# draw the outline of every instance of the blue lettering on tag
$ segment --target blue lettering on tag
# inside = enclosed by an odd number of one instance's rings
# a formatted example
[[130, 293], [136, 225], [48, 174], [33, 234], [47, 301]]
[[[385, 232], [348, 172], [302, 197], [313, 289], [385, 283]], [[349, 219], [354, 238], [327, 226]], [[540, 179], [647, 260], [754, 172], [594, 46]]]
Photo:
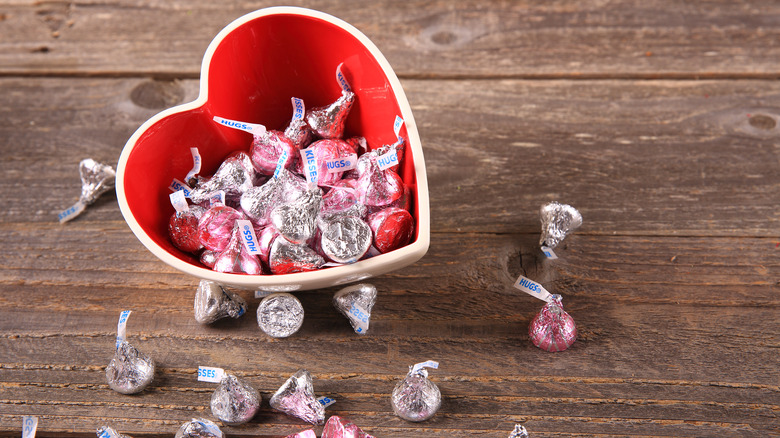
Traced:
[[243, 233], [245, 237], [245, 241], [248, 249], [251, 251], [257, 251], [257, 248], [256, 243], [253, 238], [253, 233], [251, 229], [248, 225], [245, 225], [244, 228]]
[[304, 110], [303, 100], [298, 98], [292, 98], [294, 109], [293, 120], [298, 120], [303, 119], [304, 115], [305, 109]]

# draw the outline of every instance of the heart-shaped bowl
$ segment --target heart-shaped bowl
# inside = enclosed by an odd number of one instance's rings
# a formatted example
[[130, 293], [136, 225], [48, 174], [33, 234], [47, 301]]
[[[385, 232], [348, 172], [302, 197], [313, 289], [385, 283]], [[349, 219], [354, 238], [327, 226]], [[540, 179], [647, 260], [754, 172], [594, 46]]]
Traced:
[[[293, 7], [273, 7], [249, 13], [229, 24], [211, 42], [202, 61], [199, 97], [194, 101], [165, 110], [145, 122], [126, 143], [117, 166], [116, 190], [121, 211], [132, 232], [153, 254], [169, 265], [188, 274], [238, 288], [251, 290], [286, 291], [317, 289], [358, 281], [402, 268], [420, 259], [428, 250], [430, 235], [429, 199], [422, 148], [412, 112], [400, 82], [383, 54], [363, 33], [344, 21], [319, 11]], [[169, 198], [173, 178], [182, 180], [193, 166], [190, 147], [199, 147], [202, 162], [201, 175], [211, 175], [232, 151], [248, 151], [252, 140], [251, 134], [221, 126], [213, 121], [213, 116], [265, 125], [269, 129], [283, 130], [292, 115], [291, 97], [302, 98], [307, 108], [330, 104], [342, 93], [334, 72], [343, 62], [342, 71], [357, 97], [346, 122], [345, 137], [364, 136], [370, 148], [396, 142], [393, 124], [397, 115], [405, 119], [399, 135], [405, 139], [405, 149], [398, 173], [412, 194], [412, 214], [415, 219], [415, 230], [411, 243], [401, 248], [347, 265], [328, 267], [315, 271], [278, 275], [251, 275], [215, 272], [201, 264], [196, 256], [178, 250], [169, 239], [168, 222], [174, 211]]]

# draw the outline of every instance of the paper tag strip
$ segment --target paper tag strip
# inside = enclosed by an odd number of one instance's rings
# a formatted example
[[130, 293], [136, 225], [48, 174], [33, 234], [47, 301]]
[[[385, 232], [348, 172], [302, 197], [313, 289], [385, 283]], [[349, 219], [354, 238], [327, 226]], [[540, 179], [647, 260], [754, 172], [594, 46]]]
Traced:
[[378, 166], [381, 170], [385, 170], [389, 168], [399, 164], [398, 161], [398, 157], [395, 149], [394, 148], [389, 152], [384, 154], [377, 157], [377, 162]]
[[305, 113], [305, 108], [303, 100], [299, 98], [293, 97], [291, 99], [293, 107], [293, 114], [292, 119], [293, 121], [298, 120], [303, 120]]
[[397, 115], [395, 120], [394, 123], [394, 127], [393, 129], [395, 134], [397, 138], [397, 143], [395, 144], [401, 144], [403, 143], [403, 139], [400, 135], [400, 130], [404, 123], [404, 121], [401, 117]]
[[188, 173], [185, 177], [185, 181], [189, 181], [193, 178], [200, 172], [201, 168], [201, 157], [198, 148], [194, 147], [190, 149], [193, 159], [193, 167]]
[[339, 64], [336, 70], [336, 77], [337, 81], [342, 89], [343, 92], [351, 92], [352, 90], [343, 73], [342, 70], [343, 63]]
[[184, 196], [188, 198], [189, 198], [191, 193], [190, 194], [191, 189], [188, 185], [181, 181], [175, 178], [174, 178], [171, 183], [169, 187], [170, 190], [174, 192], [181, 190], [184, 192]]
[[438, 369], [439, 364], [438, 362], [429, 360], [429, 361], [419, 363], [414, 365], [412, 369], [412, 373], [416, 373], [423, 369], [423, 368], [427, 368]]
[[80, 200], [69, 208], [58, 214], [59, 223], [63, 223], [73, 219], [78, 216], [82, 212], [83, 212], [86, 206]]
[[332, 173], [348, 171], [356, 168], [357, 164], [357, 158], [358, 158], [356, 154], [351, 154], [345, 157], [339, 158], [326, 161], [326, 165], [328, 173]]
[[533, 281], [521, 275], [514, 284], [514, 287], [537, 298], [546, 302], [550, 302], [551, 298], [551, 294], [540, 284]]
[[336, 400], [332, 398], [324, 396], [322, 396], [317, 398], [317, 402], [318, 402], [325, 408], [326, 408], [336, 403]]
[[251, 254], [256, 255], [261, 253], [256, 235], [252, 223], [248, 220], [236, 220], [236, 224], [238, 225], [240, 232], [241, 237], [247, 250]]
[[274, 178], [278, 178], [282, 170], [285, 166], [289, 157], [289, 156], [286, 150], [284, 150], [278, 159], [276, 168], [274, 172]]
[[242, 122], [214, 116], [213, 120], [221, 125], [251, 133], [256, 136], [259, 136], [267, 131], [264, 125]]
[[34, 416], [23, 416], [23, 423], [22, 438], [34, 438], [36, 434], [38, 422], [38, 417]]
[[189, 210], [189, 206], [188, 204], [183, 190], [179, 190], [169, 195], [171, 203], [177, 212], [185, 212]]
[[198, 371], [198, 375], [197, 380], [200, 381], [214, 383], [219, 383], [225, 375], [224, 369], [215, 367], [209, 367], [199, 366]]
[[369, 312], [364, 309], [363, 307], [356, 303], [354, 303], [350, 308], [348, 313], [354, 317], [357, 326], [355, 330], [358, 333], [363, 333], [367, 331], [369, 327]]
[[120, 313], [120, 315], [117, 326], [117, 332], [116, 343], [117, 349], [121, 342], [126, 340], [126, 331], [127, 321], [132, 311], [130, 310], [125, 310]]
[[316, 158], [314, 152], [311, 148], [307, 148], [300, 151], [301, 156], [303, 163], [303, 169], [306, 179], [309, 184], [316, 185], [318, 181], [319, 172]]
[[550, 248], [546, 246], [541, 246], [541, 249], [547, 258], [554, 260], [558, 258], [554, 251]]
[[254, 297], [257, 299], [263, 298], [276, 292], [265, 290], [256, 290], [254, 293]]

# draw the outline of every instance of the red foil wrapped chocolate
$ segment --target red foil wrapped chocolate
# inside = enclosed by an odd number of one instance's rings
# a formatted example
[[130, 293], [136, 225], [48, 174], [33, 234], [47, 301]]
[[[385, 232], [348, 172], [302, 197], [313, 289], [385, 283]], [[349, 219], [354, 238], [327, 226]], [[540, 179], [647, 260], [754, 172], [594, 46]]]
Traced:
[[379, 211], [368, 216], [368, 222], [374, 236], [374, 245], [382, 254], [404, 246], [410, 242], [414, 232], [414, 220], [410, 213], [402, 208], [391, 207]]

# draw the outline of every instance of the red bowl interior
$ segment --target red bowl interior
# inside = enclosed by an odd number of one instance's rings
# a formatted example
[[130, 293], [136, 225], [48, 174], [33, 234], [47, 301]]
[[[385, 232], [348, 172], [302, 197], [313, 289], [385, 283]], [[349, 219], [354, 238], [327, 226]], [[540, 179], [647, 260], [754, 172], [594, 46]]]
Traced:
[[[342, 92], [334, 76], [337, 66], [343, 62], [342, 70], [357, 96], [347, 121], [345, 137], [364, 136], [370, 149], [397, 141], [392, 127], [396, 116], [401, 114], [398, 102], [384, 71], [372, 54], [357, 37], [338, 25], [316, 17], [293, 14], [272, 14], [257, 17], [240, 25], [225, 35], [214, 49], [210, 60], [203, 70], [201, 80], [201, 105], [165, 116], [150, 126], [138, 138], [127, 159], [124, 176], [125, 195], [129, 209], [139, 225], [155, 243], [180, 259], [201, 266], [196, 258], [175, 248], [170, 242], [167, 230], [168, 221], [174, 210], [169, 201], [169, 186], [174, 178], [183, 179], [192, 166], [191, 147], [198, 147], [202, 157], [201, 175], [211, 175], [227, 155], [238, 150], [249, 151], [251, 134], [220, 126], [211, 119], [215, 116], [265, 125], [269, 129], [283, 130], [292, 115], [291, 97], [303, 98], [306, 108], [326, 105], [336, 100]], [[406, 152], [399, 173], [413, 195], [413, 215], [418, 218], [417, 190], [412, 153]], [[400, 133], [407, 139], [405, 126]]]

